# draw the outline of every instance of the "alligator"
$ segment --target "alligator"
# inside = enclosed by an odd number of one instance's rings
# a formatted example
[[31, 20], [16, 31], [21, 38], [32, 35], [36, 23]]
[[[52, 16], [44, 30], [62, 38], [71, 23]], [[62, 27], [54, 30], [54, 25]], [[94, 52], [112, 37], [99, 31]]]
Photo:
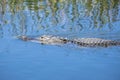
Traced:
[[62, 37], [50, 35], [43, 35], [39, 37], [34, 37], [36, 38], [32, 37], [24, 36], [19, 36], [18, 38], [25, 41], [34, 41], [35, 43], [35, 41], [40, 43], [43, 44], [58, 45], [69, 43], [75, 44], [79, 46], [86, 47], [102, 47], [115, 46], [120, 45], [120, 41], [111, 40], [99, 38], [80, 38], [70, 39]]

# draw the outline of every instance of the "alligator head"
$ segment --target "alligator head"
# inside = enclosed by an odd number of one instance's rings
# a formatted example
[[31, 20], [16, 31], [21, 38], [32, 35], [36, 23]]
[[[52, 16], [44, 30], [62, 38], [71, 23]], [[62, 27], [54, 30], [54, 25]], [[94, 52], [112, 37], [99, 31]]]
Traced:
[[39, 43], [46, 44], [59, 45], [64, 44], [68, 42], [68, 39], [67, 38], [52, 36], [54, 35], [45, 35], [41, 36], [37, 38], [35, 38], [41, 42]]

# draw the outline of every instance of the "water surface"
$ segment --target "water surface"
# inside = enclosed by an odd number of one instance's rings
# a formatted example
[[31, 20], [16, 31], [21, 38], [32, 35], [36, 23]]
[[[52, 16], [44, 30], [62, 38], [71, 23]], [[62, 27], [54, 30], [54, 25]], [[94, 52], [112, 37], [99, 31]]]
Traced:
[[61, 46], [43, 45], [36, 43], [30, 42], [26, 42], [16, 39], [15, 37], [20, 35], [37, 36], [45, 34], [50, 34], [58, 36], [73, 38], [90, 37], [94, 37], [115, 40], [120, 40], [120, 26], [119, 28], [120, 22], [120, 1], [118, 0], [62, 0], [0, 0], [0, 80], [120, 80], [120, 46], [114, 46], [106, 48], [102, 47], [97, 47], [93, 48], [87, 47], [87, 48], [75, 46], [76, 45], [69, 44]]

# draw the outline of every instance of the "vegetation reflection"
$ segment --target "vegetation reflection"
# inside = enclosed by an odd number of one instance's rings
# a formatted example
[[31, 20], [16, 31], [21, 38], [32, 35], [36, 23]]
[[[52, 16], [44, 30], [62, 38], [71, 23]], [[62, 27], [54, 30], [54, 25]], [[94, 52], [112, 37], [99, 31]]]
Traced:
[[3, 30], [4, 27], [2, 26], [11, 26], [8, 28], [13, 30], [8, 30], [15, 35], [22, 34], [26, 34], [30, 32], [38, 32], [42, 30], [49, 31], [49, 32], [54, 31], [68, 31], [79, 32], [84, 29], [89, 28], [102, 28], [106, 26], [110, 28], [110, 30], [113, 26], [112, 27], [113, 22], [119, 21], [120, 19], [120, 12], [119, 14], [120, 8], [119, 9], [120, 3], [120, 1], [118, 0], [0, 0], [0, 34], [2, 35], [4, 31]]

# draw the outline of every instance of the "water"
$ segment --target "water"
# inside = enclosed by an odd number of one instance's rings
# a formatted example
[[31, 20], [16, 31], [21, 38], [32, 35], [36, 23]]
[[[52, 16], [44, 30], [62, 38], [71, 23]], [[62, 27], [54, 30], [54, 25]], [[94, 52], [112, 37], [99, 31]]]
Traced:
[[120, 53], [120, 46], [114, 46], [106, 48], [102, 47], [98, 47], [92, 48], [88, 47], [86, 48], [77, 46], [70, 44], [60, 46], [46, 45], [42, 45], [37, 43], [29, 42], [25, 42], [17, 39], [14, 37], [21, 35], [37, 36], [45, 34], [50, 34], [59, 36], [72, 38], [85, 37], [95, 37], [108, 39], [115, 40], [120, 40], [120, 27], [119, 29], [120, 21], [120, 0], [103, 0], [105, 1], [97, 0], [57, 0], [59, 1], [53, 0], [33, 0], [35, 1], [29, 0], [1, 0], [0, 3], [0, 80], [120, 80]]

